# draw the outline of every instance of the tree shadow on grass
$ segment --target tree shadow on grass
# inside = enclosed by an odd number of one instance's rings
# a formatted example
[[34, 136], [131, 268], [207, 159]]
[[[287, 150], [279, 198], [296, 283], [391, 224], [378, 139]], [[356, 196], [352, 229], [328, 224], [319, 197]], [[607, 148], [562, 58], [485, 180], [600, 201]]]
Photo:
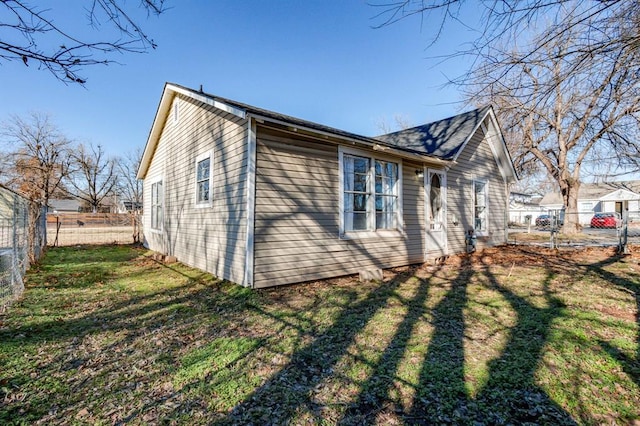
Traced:
[[421, 368], [415, 397], [410, 412], [404, 417], [412, 424], [444, 423], [463, 422], [467, 421], [466, 414], [464, 410], [468, 396], [465, 388], [464, 365], [464, 339], [465, 335], [464, 310], [468, 300], [467, 287], [474, 274], [473, 270], [467, 266], [459, 271], [458, 275], [450, 280], [450, 288], [434, 308], [432, 324], [434, 328]]
[[509, 330], [509, 339], [500, 356], [489, 363], [489, 380], [475, 398], [476, 406], [492, 406], [492, 416], [483, 420], [493, 424], [503, 424], [507, 422], [514, 422], [518, 424], [576, 424], [569, 414], [551, 399], [546, 392], [535, 383], [535, 374], [542, 356], [544, 348], [548, 341], [553, 321], [563, 316], [564, 303], [552, 294], [549, 288], [550, 282], [555, 273], [549, 269], [543, 283], [545, 306], [541, 307], [535, 305], [523, 297], [518, 295], [501, 284], [488, 265], [484, 265], [481, 272], [487, 280], [489, 287], [501, 294], [515, 312], [517, 323]]
[[[372, 424], [392, 418], [411, 424], [473, 423], [486, 424], [524, 423], [575, 424], [574, 420], [535, 383], [534, 376], [551, 328], [551, 323], [562, 315], [563, 305], [547, 289], [554, 272], [548, 271], [545, 286], [547, 306], [538, 307], [502, 285], [486, 265], [479, 267], [480, 273], [470, 265], [464, 265], [456, 277], [448, 279], [450, 287], [433, 309], [428, 307], [431, 278], [417, 279], [415, 295], [402, 301], [407, 310], [376, 363], [368, 364], [371, 370], [353, 401], [346, 406], [339, 420], [340, 424]], [[308, 345], [295, 352], [288, 364], [234, 408], [232, 412], [219, 422], [236, 424], [253, 423], [281, 424], [293, 421], [301, 412], [312, 413], [315, 422], [328, 421], [323, 416], [323, 406], [314, 399], [314, 388], [334, 373], [333, 368], [369, 322], [388, 302], [401, 282], [411, 279], [410, 275], [403, 274], [370, 293], [366, 299], [346, 306], [332, 326]], [[489, 288], [501, 294], [516, 314], [516, 323], [509, 331], [506, 345], [498, 358], [489, 363], [489, 378], [476, 397], [469, 396], [465, 381], [465, 309], [468, 304], [468, 283], [483, 278]], [[433, 328], [424, 357], [420, 362], [418, 384], [414, 385], [405, 381], [403, 385], [414, 389], [415, 394], [410, 404], [391, 394], [392, 389], [401, 378], [400, 367], [407, 353], [411, 335], [418, 323], [429, 317]]]
[[405, 411], [405, 407], [401, 406], [390, 398], [390, 393], [395, 381], [400, 380], [397, 373], [400, 364], [410, 342], [413, 330], [428, 312], [426, 305], [429, 291], [430, 279], [418, 279], [416, 293], [411, 299], [402, 301], [409, 309], [382, 354], [378, 363], [374, 365], [374, 369], [367, 381], [360, 386], [360, 391], [355, 402], [351, 403], [343, 418], [341, 423], [356, 424], [374, 424], [378, 413], [383, 410]]
[[[115, 402], [118, 395], [129, 396], [137, 391], [145, 379], [145, 370], [172, 365], [177, 348], [183, 345], [185, 341], [166, 341], [165, 338], [187, 338], [189, 328], [198, 328], [204, 314], [210, 322], [218, 317], [221, 328], [237, 319], [256, 294], [228, 283], [223, 290], [219, 281], [209, 279], [210, 275], [199, 272], [188, 274], [170, 266], [162, 265], [167, 271], [180, 277], [180, 282], [171, 287], [137, 294], [125, 293], [116, 301], [105, 298], [108, 293], [100, 293], [97, 301], [75, 313], [64, 307], [58, 312], [38, 313], [26, 306], [20, 315], [13, 314], [12, 325], [0, 326], [0, 340], [4, 346], [2, 361], [11, 364], [7, 354], [18, 352], [29, 362], [21, 364], [30, 368], [12, 373], [0, 370], [0, 423], [20, 419], [24, 422], [39, 421], [54, 422], [67, 412], [90, 406], [91, 400], [84, 401], [86, 395]], [[87, 303], [84, 283], [73, 287], [80, 293], [68, 293], [80, 298], [74, 302]], [[166, 393], [157, 398], [152, 398], [153, 405], [159, 406], [169, 397]], [[131, 421], [143, 412], [135, 410], [124, 414]], [[49, 297], [46, 288], [40, 297]], [[17, 303], [13, 312], [19, 311], [21, 307]], [[52, 299], [61, 297], [51, 292]], [[52, 305], [50, 300], [46, 306], [49, 311]], [[216, 313], [225, 313], [224, 319]]]
[[384, 282], [368, 293], [364, 300], [348, 302], [329, 328], [315, 337], [313, 341], [295, 352], [288, 363], [267, 381], [239, 404], [219, 423], [244, 424], [284, 424], [290, 421], [300, 409], [312, 413], [316, 421], [322, 421], [322, 409], [313, 399], [314, 388], [323, 380], [333, 374], [333, 369], [362, 329], [375, 314], [384, 307], [402, 282], [412, 276], [411, 270], [395, 277], [391, 281]]
[[623, 370], [640, 388], [640, 282], [625, 278], [606, 270], [605, 267], [617, 262], [624, 262], [625, 255], [616, 255], [610, 257], [603, 261], [591, 264], [583, 265], [587, 271], [594, 273], [614, 286], [621, 291], [632, 296], [635, 302], [635, 320], [637, 328], [636, 336], [635, 351], [634, 356], [630, 356], [611, 343], [603, 340], [599, 341], [600, 346], [621, 364]]
[[[116, 419], [126, 422], [152, 422], [161, 419], [148, 414], [159, 413], [169, 419], [187, 422], [187, 416], [195, 412], [211, 422], [238, 424], [287, 424], [303, 418], [315, 423], [371, 424], [389, 419], [410, 424], [461, 423], [498, 424], [503, 423], [576, 424], [535, 382], [535, 376], [555, 321], [564, 315], [563, 303], [549, 290], [558, 268], [548, 267], [542, 285], [542, 303], [536, 303], [509, 286], [504, 275], [497, 275], [489, 264], [471, 265], [463, 264], [456, 272], [437, 269], [422, 279], [415, 268], [403, 271], [390, 280], [361, 289], [351, 284], [329, 294], [336, 299], [328, 302], [320, 292], [290, 305], [274, 296], [287, 290], [275, 290], [271, 297], [262, 298], [262, 293], [231, 287], [222, 292], [216, 285], [189, 288], [199, 277], [183, 273], [185, 282], [180, 286], [115, 302], [77, 317], [43, 322], [31, 329], [7, 328], [0, 331], [0, 340], [14, 340], [15, 334], [25, 332], [22, 341], [33, 347], [46, 343], [48, 328], [68, 343], [74, 336], [85, 345], [106, 326], [118, 334], [115, 342], [100, 342], [99, 350], [88, 348], [88, 359], [63, 353], [50, 361], [55, 374], [66, 368], [70, 375], [80, 375], [100, 360], [99, 375], [131, 374], [135, 378], [117, 382], [95, 396], [109, 402], [128, 397], [127, 410]], [[488, 378], [473, 397], [467, 389], [465, 350], [469, 304], [474, 302], [470, 285], [481, 285], [499, 295], [514, 314], [514, 325], [508, 326], [504, 348], [488, 365]], [[136, 381], [146, 379], [133, 373], [146, 365], [117, 365], [133, 358], [114, 354], [123, 349], [140, 350], [140, 356], [162, 361], [155, 366], [162, 369], [168, 383], [166, 392], [156, 383], [132, 405], [131, 395], [137, 395]], [[392, 326], [373, 337], [383, 336], [384, 342], [372, 343], [379, 353], [368, 358], [357, 351], [366, 327], [390, 325], [380, 322], [379, 314], [391, 314]], [[60, 403], [70, 413], [79, 408], [76, 399], [41, 392], [30, 397], [29, 404], [37, 408]], [[148, 345], [158, 331], [175, 340], [189, 337], [185, 330], [203, 320], [210, 321], [194, 345], [181, 340]], [[350, 392], [343, 402], [323, 402], [316, 391], [328, 383], [338, 385], [337, 392]], [[352, 356], [366, 372], [363, 379], [341, 375], [341, 361]], [[80, 394], [102, 385], [98, 376], [70, 383], [69, 391]], [[47, 417], [46, 412], [30, 409], [25, 421], [61, 420], [62, 412]], [[0, 407], [0, 420], [18, 416], [25, 405], [19, 403]], [[216, 408], [207, 404], [221, 397], [215, 393], [222, 389], [232, 397]], [[416, 381], [403, 379], [407, 363], [415, 363]], [[258, 374], [249, 368], [270, 363], [273, 356], [280, 360]], [[634, 360], [615, 353], [626, 369], [635, 368]], [[230, 389], [239, 382], [247, 385], [235, 400]], [[636, 285], [631, 279], [617, 283], [628, 293]], [[166, 311], [181, 305], [195, 309], [169, 315]], [[621, 278], [604, 270], [597, 273], [610, 282]], [[412, 353], [415, 345], [414, 335], [424, 338], [423, 347]], [[397, 385], [414, 393], [409, 397], [395, 394]], [[262, 335], [251, 325], [263, 320]], [[281, 347], [278, 341], [287, 339], [291, 343]], [[182, 380], [174, 389], [170, 383]]]

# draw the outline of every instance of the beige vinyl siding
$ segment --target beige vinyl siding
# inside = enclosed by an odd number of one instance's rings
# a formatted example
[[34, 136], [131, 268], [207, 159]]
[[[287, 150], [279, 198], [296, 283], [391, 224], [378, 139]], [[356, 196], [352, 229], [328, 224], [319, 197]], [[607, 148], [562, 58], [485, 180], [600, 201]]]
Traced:
[[[151, 229], [151, 204], [152, 200], [151, 189], [153, 183], [163, 180], [164, 186], [164, 176], [167, 141], [172, 139], [175, 129], [165, 127], [161, 141], [157, 145], [143, 183], [143, 217], [144, 245], [150, 249], [162, 253], [166, 253], [164, 240], [162, 231]], [[167, 121], [171, 121], [170, 117]]]
[[[150, 249], [176, 256], [179, 261], [212, 273], [219, 277], [241, 284], [244, 278], [246, 243], [246, 219], [247, 121], [179, 94], [173, 101], [179, 103], [179, 118], [175, 122], [173, 111], [168, 116], [145, 180], [145, 211], [150, 205], [150, 189], [152, 180], [162, 175], [164, 187], [164, 228], [161, 234], [150, 231], [145, 233]], [[196, 206], [195, 162], [198, 155], [211, 152], [212, 196], [211, 205]], [[145, 215], [145, 231], [150, 228], [150, 215]]]
[[349, 240], [339, 238], [339, 199], [342, 190], [339, 185], [338, 146], [272, 133], [258, 126], [255, 228], [255, 240], [254, 253], [255, 258], [254, 281], [257, 288], [332, 277], [355, 273], [366, 268], [384, 268], [422, 262], [423, 258], [423, 242], [424, 202], [420, 179], [415, 178], [415, 169], [422, 165], [403, 162], [403, 201], [405, 235]]
[[[507, 195], [506, 186], [490, 146], [484, 138], [484, 133], [481, 126], [468, 142], [465, 148], [458, 158], [456, 164], [447, 172], [447, 208], [448, 245], [450, 253], [458, 253], [466, 251], [465, 238], [466, 231], [473, 228], [474, 215], [473, 196], [473, 180], [488, 182], [488, 234], [477, 238], [478, 247], [497, 245], [506, 242], [505, 231], [506, 227], [505, 218], [505, 211], [507, 203]], [[455, 213], [461, 222], [456, 226], [451, 222], [451, 218]]]

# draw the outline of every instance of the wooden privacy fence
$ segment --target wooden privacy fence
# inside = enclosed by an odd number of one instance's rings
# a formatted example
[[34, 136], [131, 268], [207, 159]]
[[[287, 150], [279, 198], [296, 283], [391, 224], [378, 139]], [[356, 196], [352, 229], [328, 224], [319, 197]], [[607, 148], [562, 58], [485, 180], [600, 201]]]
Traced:
[[127, 244], [140, 242], [142, 233], [141, 222], [141, 215], [136, 213], [49, 213], [47, 217], [48, 244], [52, 246], [62, 246], [82, 244]]

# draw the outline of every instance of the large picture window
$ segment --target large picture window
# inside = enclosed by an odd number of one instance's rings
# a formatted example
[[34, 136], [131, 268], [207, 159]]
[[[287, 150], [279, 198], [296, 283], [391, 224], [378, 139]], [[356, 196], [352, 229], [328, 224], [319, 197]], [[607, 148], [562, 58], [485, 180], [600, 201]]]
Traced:
[[151, 229], [158, 230], [162, 230], [163, 214], [163, 181], [158, 181], [151, 184]]
[[209, 205], [211, 201], [211, 155], [207, 153], [197, 157], [196, 162], [196, 205]]
[[474, 213], [474, 229], [477, 231], [487, 231], [488, 227], [488, 198], [487, 183], [482, 181], [474, 181], [473, 185]]
[[400, 170], [399, 163], [366, 156], [348, 153], [342, 155], [343, 203], [342, 218], [343, 232], [362, 231], [370, 231], [399, 228], [399, 176]]

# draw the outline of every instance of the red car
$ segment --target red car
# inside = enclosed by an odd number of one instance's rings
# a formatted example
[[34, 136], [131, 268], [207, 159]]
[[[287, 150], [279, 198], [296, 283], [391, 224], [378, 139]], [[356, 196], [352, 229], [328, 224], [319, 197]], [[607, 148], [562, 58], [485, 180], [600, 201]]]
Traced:
[[590, 224], [592, 228], [616, 228], [620, 226], [622, 221], [621, 220], [620, 214], [616, 212], [617, 213], [599, 213], [595, 214], [591, 220]]

